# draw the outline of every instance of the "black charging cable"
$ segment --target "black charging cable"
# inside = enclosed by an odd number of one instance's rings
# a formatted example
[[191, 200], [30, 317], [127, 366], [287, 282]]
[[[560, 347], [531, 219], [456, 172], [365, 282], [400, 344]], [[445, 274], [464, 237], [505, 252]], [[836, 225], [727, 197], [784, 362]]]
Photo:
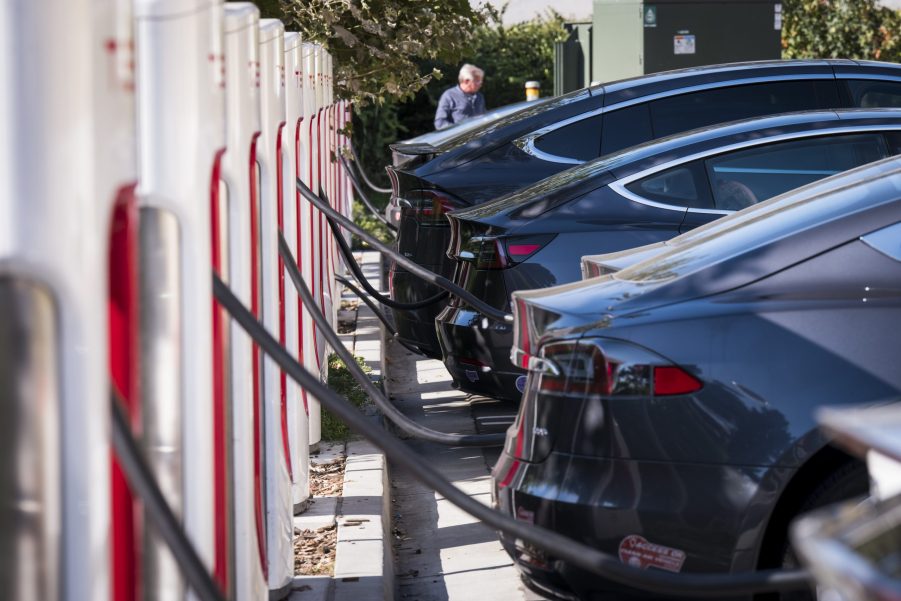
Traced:
[[389, 188], [383, 188], [375, 185], [367, 176], [363, 168], [357, 152], [353, 145], [349, 144], [353, 157], [355, 163], [358, 167], [360, 173], [366, 184], [374, 191], [382, 193], [390, 193], [393, 191]]
[[344, 362], [351, 374], [363, 389], [364, 393], [369, 397], [389, 420], [406, 433], [417, 438], [449, 446], [470, 446], [481, 447], [502, 445], [505, 438], [504, 434], [457, 434], [441, 432], [427, 428], [412, 420], [395, 407], [372, 382], [369, 376], [364, 373], [338, 336], [329, 325], [327, 320], [321, 312], [315, 310], [312, 294], [303, 279], [288, 245], [280, 231], [278, 242], [280, 255], [288, 270], [289, 275], [303, 303], [310, 308], [310, 314], [320, 332], [334, 351]]
[[375, 303], [370, 299], [368, 295], [361, 290], [349, 279], [339, 274], [335, 274], [335, 279], [344, 286], [356, 295], [361, 301], [367, 305], [383, 325], [388, 333], [393, 337], [397, 335], [397, 332], [393, 325], [381, 311]]
[[[340, 238], [340, 230], [336, 230], [338, 224], [345, 229], [364, 241], [377, 251], [388, 256], [404, 269], [423, 280], [456, 296], [484, 315], [496, 321], [512, 324], [513, 316], [486, 303], [466, 290], [444, 277], [424, 268], [390, 248], [340, 213], [334, 210], [327, 201], [322, 199], [314, 193], [298, 178], [296, 182], [296, 187], [306, 199], [318, 209], [325, 214], [328, 220], [338, 222], [333, 226], [333, 233], [337, 232], [336, 238]], [[364, 289], [370, 290], [364, 285]]]
[[387, 317], [383, 314], [379, 308], [371, 298], [358, 288], [347, 278], [339, 274], [335, 274], [336, 280], [353, 292], [360, 300], [366, 304], [384, 326], [393, 339], [409, 351], [417, 355], [425, 355], [420, 350], [408, 344], [399, 338], [398, 333], [393, 325]]
[[368, 211], [378, 220], [396, 235], [398, 229], [396, 225], [388, 221], [384, 215], [373, 205], [366, 194], [363, 190], [358, 178], [345, 157], [339, 154], [339, 159], [353, 186], [357, 193], [359, 198]]
[[354, 277], [368, 293], [380, 303], [393, 309], [407, 311], [421, 309], [432, 305], [445, 299], [450, 295], [444, 290], [432, 296], [419, 301], [408, 303], [397, 301], [378, 292], [368, 281], [361, 269], [337, 224], [327, 216], [326, 218], [341, 253], [346, 263]]
[[365, 437], [383, 452], [388, 459], [409, 472], [418, 480], [473, 517], [515, 539], [519, 539], [545, 551], [556, 558], [604, 578], [627, 586], [662, 595], [698, 598], [721, 598], [725, 596], [809, 589], [813, 584], [808, 570], [767, 570], [739, 573], [671, 573], [659, 570], [647, 571], [623, 564], [618, 558], [551, 530], [512, 518], [474, 499], [445, 479], [440, 473], [403, 443], [383, 429], [376, 427], [345, 399], [330, 389], [294, 359], [250, 312], [222, 281], [213, 274], [213, 292], [217, 300], [260, 347], [285, 373], [317, 399], [323, 406], [357, 433]]
[[225, 601], [226, 597], [220, 591], [166, 500], [131, 430], [115, 389], [110, 396], [113, 447], [115, 454], [131, 488], [141, 500], [149, 520], [165, 542], [189, 585], [201, 601]]

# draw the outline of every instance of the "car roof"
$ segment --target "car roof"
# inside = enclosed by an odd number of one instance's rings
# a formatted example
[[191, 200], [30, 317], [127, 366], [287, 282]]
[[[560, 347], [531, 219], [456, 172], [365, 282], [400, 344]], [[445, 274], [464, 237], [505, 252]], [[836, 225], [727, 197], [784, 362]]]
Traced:
[[658, 162], [661, 156], [681, 148], [682, 157], [690, 153], [689, 149], [699, 151], [711, 148], [721, 148], [728, 144], [752, 139], [759, 140], [770, 139], [779, 135], [812, 134], [820, 130], [857, 126], [894, 124], [901, 119], [901, 108], [887, 108], [869, 109], [851, 108], [849, 109], [803, 111], [758, 117], [711, 125], [647, 142], [595, 160], [595, 169], [610, 171], [619, 178], [643, 169], [651, 162]]
[[[452, 217], [461, 220], [489, 221], [497, 225], [504, 221], [520, 219], [527, 220], [610, 182], [639, 172], [666, 159], [675, 160], [749, 140], [768, 141], [778, 136], [807, 135], [848, 127], [894, 124], [901, 126], [901, 109], [844, 109], [838, 110], [789, 113], [718, 124], [652, 141], [598, 158], [551, 176], [532, 185], [484, 204], [452, 212]], [[553, 202], [544, 202], [547, 195], [553, 195]]]
[[459, 136], [476, 129], [482, 128], [486, 125], [513, 114], [529, 106], [529, 101], [523, 101], [494, 108], [481, 115], [470, 118], [445, 128], [428, 132], [415, 137], [392, 144], [391, 148], [401, 149], [405, 146], [420, 145], [430, 145], [436, 148], [451, 142]]
[[506, 143], [527, 135], [571, 117], [605, 106], [610, 106], [625, 102], [632, 102], [681, 89], [753, 79], [834, 78], [838, 72], [844, 77], [860, 76], [901, 78], [901, 64], [872, 61], [856, 61], [844, 59], [791, 59], [787, 60], [754, 61], [713, 65], [668, 71], [599, 84], [560, 96], [543, 99], [501, 119], [470, 130], [461, 136], [457, 136], [432, 150], [441, 154], [416, 169], [418, 175], [426, 175], [470, 161]]
[[790, 60], [773, 60], [751, 61], [694, 67], [667, 71], [620, 80], [602, 84], [600, 89], [606, 96], [605, 105], [609, 106], [623, 101], [690, 86], [745, 79], [752, 77], [785, 77], [818, 74], [825, 78], [834, 77], [833, 64], [842, 64], [852, 68], [856, 62], [848, 60], [833, 61], [820, 59], [792, 59]]

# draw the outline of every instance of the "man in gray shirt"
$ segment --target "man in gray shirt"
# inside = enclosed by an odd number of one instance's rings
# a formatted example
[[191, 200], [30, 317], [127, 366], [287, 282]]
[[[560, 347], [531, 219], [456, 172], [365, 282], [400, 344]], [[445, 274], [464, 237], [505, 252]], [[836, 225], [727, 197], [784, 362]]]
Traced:
[[483, 81], [484, 71], [470, 64], [464, 64], [460, 70], [458, 78], [459, 84], [446, 90], [440, 98], [434, 121], [435, 129], [441, 129], [462, 121], [470, 117], [484, 114], [486, 110], [484, 97], [479, 91]]

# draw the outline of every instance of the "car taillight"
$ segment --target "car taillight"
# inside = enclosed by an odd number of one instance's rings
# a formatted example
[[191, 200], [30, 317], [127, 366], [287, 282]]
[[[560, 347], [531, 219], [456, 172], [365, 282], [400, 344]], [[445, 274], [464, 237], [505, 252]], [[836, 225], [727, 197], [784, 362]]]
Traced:
[[511, 266], [512, 264], [506, 255], [504, 247], [500, 239], [496, 238], [472, 238], [471, 241], [477, 243], [479, 248], [476, 258], [476, 269], [503, 269]]
[[539, 358], [533, 358], [529, 363], [529, 370], [537, 372], [539, 392], [554, 396], [583, 398], [587, 396], [624, 397], [630, 396], [653, 397], [690, 394], [702, 389], [702, 382], [680, 367], [668, 363], [662, 358], [640, 347], [620, 341], [587, 339], [589, 340], [556, 342], [545, 345]]
[[452, 211], [464, 207], [463, 203], [456, 199], [436, 190], [422, 190], [422, 200], [420, 200], [419, 219], [420, 225], [430, 225], [449, 226], [446, 215]]
[[544, 359], [557, 369], [542, 369], [538, 382], [539, 391], [557, 396], [572, 396], [581, 398], [588, 395], [609, 396], [612, 390], [617, 365], [607, 359], [600, 347], [590, 344], [581, 344], [577, 342], [560, 342], [547, 345], [544, 350]]
[[405, 209], [416, 216], [420, 225], [431, 226], [448, 227], [449, 223], [446, 216], [449, 212], [466, 206], [463, 202], [443, 192], [435, 190], [419, 190], [413, 194], [418, 194], [420, 200], [407, 202], [410, 206]]
[[595, 262], [588, 260], [582, 259], [582, 265], [583, 279], [588, 279], [604, 275], [601, 265]]
[[653, 370], [654, 394], [656, 396], [677, 395], [690, 393], [699, 390], [702, 386], [701, 382], [685, 371], [676, 366], [655, 366]]
[[552, 241], [555, 236], [554, 234], [542, 234], [542, 235], [506, 237], [504, 240], [506, 247], [506, 256], [511, 264], [516, 264], [526, 260], [543, 248]]
[[459, 247], [455, 258], [466, 261], [475, 261], [477, 269], [504, 269], [512, 267], [527, 259], [539, 251], [553, 239], [554, 234], [547, 235], [503, 237], [491, 236], [474, 236], [457, 244], [453, 242], [451, 248]]

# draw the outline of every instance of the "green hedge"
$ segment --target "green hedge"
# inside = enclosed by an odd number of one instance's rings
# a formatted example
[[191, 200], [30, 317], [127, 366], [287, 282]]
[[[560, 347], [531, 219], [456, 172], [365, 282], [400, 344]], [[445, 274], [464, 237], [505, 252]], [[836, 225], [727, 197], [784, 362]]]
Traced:
[[901, 61], [901, 12], [878, 5], [874, 0], [784, 0], [783, 5], [784, 18], [783, 33], [783, 58], [834, 58], [867, 59], [896, 62]]

